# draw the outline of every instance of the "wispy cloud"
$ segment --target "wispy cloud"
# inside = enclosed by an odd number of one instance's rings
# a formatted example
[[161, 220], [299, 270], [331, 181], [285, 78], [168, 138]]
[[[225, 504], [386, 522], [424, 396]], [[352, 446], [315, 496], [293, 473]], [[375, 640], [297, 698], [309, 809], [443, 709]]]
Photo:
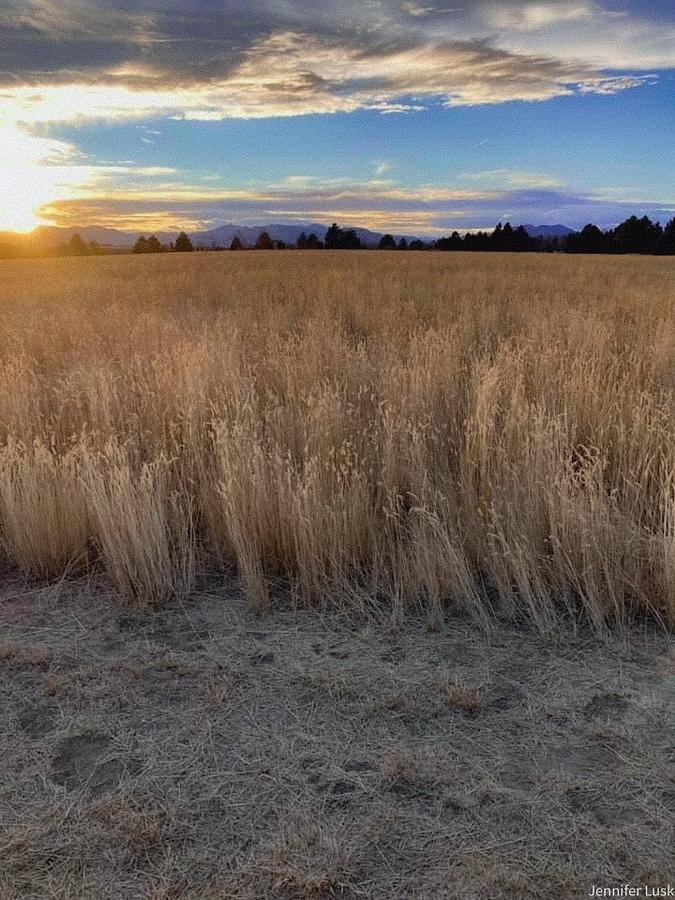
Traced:
[[82, 196], [48, 203], [41, 211], [42, 218], [56, 225], [77, 226], [108, 223], [123, 229], [197, 229], [232, 220], [243, 224], [260, 223], [278, 219], [359, 225], [381, 231], [433, 235], [451, 231], [492, 227], [498, 220], [539, 224], [549, 222], [580, 226], [589, 221], [610, 225], [634, 212], [644, 212], [664, 221], [672, 216], [674, 208], [625, 196], [620, 198], [572, 191], [561, 187], [489, 188], [470, 190], [455, 185], [411, 187], [380, 179], [358, 182], [341, 179], [321, 180], [299, 175], [278, 184], [254, 184], [235, 190], [204, 180], [199, 184], [181, 183], [176, 177], [155, 173], [143, 191], [139, 186], [136, 172], [125, 173], [125, 185], [110, 189], [110, 174], [92, 181]]
[[496, 169], [484, 171], [466, 173], [462, 173], [457, 177], [462, 181], [474, 182], [483, 186], [491, 186], [499, 188], [556, 188], [562, 186], [561, 182], [557, 179], [545, 174], [522, 171], [516, 171], [505, 169]]
[[379, 161], [375, 160], [372, 163], [374, 173], [379, 176], [383, 175], [391, 171], [392, 167], [391, 163], [387, 161], [383, 160]]
[[525, 31], [535, 31], [563, 23], [585, 21], [602, 14], [601, 8], [595, 3], [584, 0], [558, 0], [554, 3], [537, 0], [524, 0], [517, 4], [502, 1], [496, 2], [483, 3], [483, 15], [487, 23], [499, 29], [515, 29]]

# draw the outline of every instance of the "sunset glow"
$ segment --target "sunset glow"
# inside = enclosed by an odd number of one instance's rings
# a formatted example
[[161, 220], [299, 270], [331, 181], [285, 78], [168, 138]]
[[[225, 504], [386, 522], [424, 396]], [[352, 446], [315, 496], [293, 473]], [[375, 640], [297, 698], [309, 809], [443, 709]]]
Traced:
[[490, 225], [500, 217], [581, 225], [592, 215], [601, 222], [617, 222], [629, 209], [665, 218], [675, 206], [672, 167], [664, 150], [674, 142], [672, 100], [675, 81], [675, 20], [671, 4], [645, 0], [517, 3], [476, 0], [462, 7], [390, 1], [372, 6], [347, 2], [336, 16], [293, 1], [282, 8], [271, 0], [214, 5], [195, 0], [189, 8], [147, 0], [131, 9], [124, 3], [36, 0], [13, 0], [0, 14], [3, 71], [0, 75], [0, 141], [4, 164], [0, 178], [0, 229], [28, 230], [39, 224], [108, 225], [122, 229], [200, 227], [216, 222], [345, 218], [375, 228], [389, 226], [422, 233]]

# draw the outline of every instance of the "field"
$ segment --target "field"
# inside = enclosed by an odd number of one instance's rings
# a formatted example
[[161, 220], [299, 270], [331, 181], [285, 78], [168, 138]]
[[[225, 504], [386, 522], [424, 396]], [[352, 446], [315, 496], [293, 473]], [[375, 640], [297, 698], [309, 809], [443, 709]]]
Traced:
[[334, 252], [177, 253], [172, 255], [0, 262], [0, 745], [6, 778], [0, 791], [0, 898], [294, 898], [581, 897], [595, 884], [664, 884], [672, 873], [675, 575], [675, 264], [668, 258]]
[[143, 606], [188, 593], [204, 567], [236, 565], [251, 605], [265, 608], [276, 583], [291, 591], [299, 602], [363, 609], [373, 604], [399, 618], [406, 608], [421, 605], [435, 623], [449, 604], [463, 607], [480, 622], [497, 614], [530, 621], [542, 632], [555, 633], [560, 615], [604, 629], [607, 624], [649, 619], [669, 625], [675, 621], [675, 269], [670, 259], [414, 254], [225, 254], [4, 263], [0, 278], [0, 530], [5, 565], [28, 575], [53, 578], [102, 568], [122, 598]]

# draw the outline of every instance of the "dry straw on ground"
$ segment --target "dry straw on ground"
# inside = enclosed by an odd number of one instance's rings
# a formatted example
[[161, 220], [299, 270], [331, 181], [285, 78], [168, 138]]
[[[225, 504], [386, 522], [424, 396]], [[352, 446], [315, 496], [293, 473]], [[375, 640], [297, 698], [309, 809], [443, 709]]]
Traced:
[[587, 619], [598, 629], [639, 616], [675, 622], [675, 270], [670, 259], [428, 254], [249, 253], [12, 262], [0, 264], [0, 533], [5, 565], [43, 578], [102, 565], [122, 595], [141, 604], [188, 592], [201, 565], [236, 564], [250, 602], [264, 608], [274, 579], [284, 578], [302, 602], [385, 605], [398, 617], [409, 604], [425, 604], [434, 622], [448, 603], [463, 605], [480, 620], [495, 611], [552, 631], [562, 613]]
[[231, 580], [220, 578], [185, 602], [173, 600], [156, 610], [123, 609], [98, 580], [86, 577], [58, 586], [3, 585], [0, 648], [0, 759], [0, 897], [4, 900], [514, 900], [578, 900], [589, 896], [593, 886], [649, 885], [652, 892], [671, 881], [675, 816], [672, 685], [675, 654], [670, 638], [655, 634], [595, 642], [585, 633], [552, 643], [513, 625], [480, 632], [467, 618], [449, 616], [445, 628], [430, 632], [421, 616], [405, 615], [405, 628], [390, 630], [368, 617], [351, 627], [342, 615], [312, 615], [277, 602], [263, 618], [253, 615]]

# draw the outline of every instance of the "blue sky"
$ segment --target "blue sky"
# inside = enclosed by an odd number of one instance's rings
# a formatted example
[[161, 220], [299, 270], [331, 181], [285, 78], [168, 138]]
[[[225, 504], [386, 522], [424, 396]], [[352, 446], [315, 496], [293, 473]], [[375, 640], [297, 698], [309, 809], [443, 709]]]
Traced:
[[415, 235], [491, 226], [497, 221], [611, 225], [635, 211], [664, 221], [675, 214], [675, 9], [671, 2], [571, 0], [474, 0], [457, 7], [434, 0], [345, 1], [329, 13], [313, 5], [285, 0], [146, 2], [63, 0], [8, 0], [8, 11], [0, 11], [0, 145], [10, 160], [0, 177], [0, 227], [28, 229], [36, 224], [105, 225], [134, 230], [198, 229], [225, 222], [332, 221]]

